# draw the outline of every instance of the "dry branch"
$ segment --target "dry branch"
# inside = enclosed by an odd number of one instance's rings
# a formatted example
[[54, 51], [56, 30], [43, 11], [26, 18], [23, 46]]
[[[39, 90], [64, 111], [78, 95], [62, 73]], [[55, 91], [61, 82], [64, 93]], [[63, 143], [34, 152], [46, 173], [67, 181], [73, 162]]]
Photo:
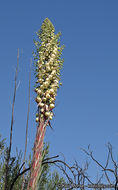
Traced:
[[[26, 128], [25, 141], [25, 146], [24, 157], [23, 161], [24, 165], [23, 170], [25, 170], [25, 163], [27, 148], [27, 143], [28, 129], [29, 118], [30, 106], [30, 93], [31, 79], [31, 72], [32, 58], [30, 64], [29, 78], [29, 84], [28, 97], [28, 105], [27, 118]], [[23, 173], [23, 177], [22, 190], [23, 190], [24, 184], [24, 175]]]
[[19, 63], [19, 50], [18, 48], [17, 59], [17, 63], [15, 75], [15, 82], [14, 93], [13, 97], [12, 110], [11, 126], [10, 133], [10, 142], [7, 154], [6, 163], [6, 167], [5, 171], [6, 169], [5, 173], [6, 171], [5, 178], [5, 188], [3, 189], [8, 190], [8, 179], [9, 167], [9, 163], [11, 155], [12, 140], [13, 127], [14, 121], [14, 108], [16, 96], [17, 84], [18, 71]]

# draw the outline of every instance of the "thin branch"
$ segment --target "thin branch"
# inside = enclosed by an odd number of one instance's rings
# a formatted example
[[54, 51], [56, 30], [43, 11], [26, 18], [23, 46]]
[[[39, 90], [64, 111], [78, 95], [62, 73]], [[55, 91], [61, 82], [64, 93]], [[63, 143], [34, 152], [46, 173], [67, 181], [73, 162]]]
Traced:
[[15, 82], [14, 93], [13, 97], [12, 110], [11, 126], [10, 133], [10, 142], [8, 150], [8, 154], [6, 160], [6, 167], [5, 182], [5, 190], [8, 190], [8, 186], [7, 188], [8, 182], [8, 177], [9, 163], [10, 158], [11, 154], [12, 140], [13, 127], [14, 121], [14, 108], [16, 96], [17, 84], [18, 71], [19, 63], [19, 50], [18, 48], [17, 59], [17, 63], [15, 75]]
[[[24, 162], [25, 163], [27, 148], [27, 143], [28, 129], [29, 118], [30, 106], [30, 93], [31, 79], [31, 72], [32, 58], [30, 64], [29, 78], [29, 85], [28, 98], [28, 106], [27, 119], [26, 128], [25, 141], [25, 146], [24, 157], [23, 164]], [[23, 177], [22, 190], [23, 190], [24, 182], [24, 174]], [[25, 169], [25, 164], [24, 163], [23, 169], [24, 171]]]
[[88, 152], [84, 149], [82, 149], [87, 155], [91, 157], [92, 160], [96, 163], [97, 163], [97, 165], [101, 167], [104, 171], [108, 171], [114, 173], [114, 170], [105, 168], [105, 167], [96, 160], [93, 156], [92, 151], [88, 150], [90, 151]]
[[9, 190], [12, 190], [15, 183], [18, 178], [31, 169], [31, 167], [28, 168], [24, 170], [20, 173], [20, 170], [18, 173], [15, 178], [14, 178]]
[[11, 153], [12, 139], [13, 126], [14, 118], [14, 108], [16, 95], [17, 81], [18, 74], [19, 60], [19, 50], [18, 48], [17, 60], [17, 64], [15, 78], [15, 83], [14, 94], [12, 108], [12, 113], [11, 126], [10, 139], [9, 153], [10, 154]]
[[54, 159], [59, 157], [59, 155], [54, 156], [49, 158], [44, 159], [42, 162], [42, 164], [45, 164], [45, 160], [47, 162], [49, 160]]
[[19, 169], [19, 173], [23, 167], [25, 163], [24, 161]]
[[[70, 170], [73, 176], [75, 175], [73, 169], [76, 169], [76, 171], [78, 171], [77, 168], [75, 168], [73, 165], [72, 167], [70, 166], [65, 162], [61, 160], [55, 160], [51, 161], [46, 161], [41, 164], [54, 164], [63, 171], [63, 172], [66, 176], [68, 180], [72, 185], [73, 182], [71, 178], [70, 178], [66, 171], [66, 168], [65, 169], [61, 166], [56, 164], [56, 163], [60, 163], [64, 165], [66, 167]], [[81, 168], [80, 170], [80, 175], [84, 177], [82, 178], [86, 178], [87, 179], [89, 183], [93, 184], [91, 180], [85, 175], [83, 170]]]
[[118, 190], [117, 183], [118, 185], [118, 177], [116, 177], [115, 190]]

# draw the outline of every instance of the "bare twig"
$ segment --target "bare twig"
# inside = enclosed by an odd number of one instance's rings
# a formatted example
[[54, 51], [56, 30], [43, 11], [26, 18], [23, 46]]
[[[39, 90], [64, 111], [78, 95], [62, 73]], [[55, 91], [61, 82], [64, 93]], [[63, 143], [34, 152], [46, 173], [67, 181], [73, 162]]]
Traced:
[[[95, 159], [92, 153], [92, 150], [91, 152], [89, 147], [87, 152], [85, 149], [81, 149], [89, 156], [90, 156], [93, 161], [105, 171], [108, 171], [114, 173], [114, 170], [105, 168], [102, 164]], [[89, 151], [89, 152], [88, 153], [88, 151]], [[108, 159], [107, 158], [107, 160], [108, 160]], [[107, 165], [106, 164], [106, 166], [107, 166]]]
[[18, 178], [31, 169], [31, 167], [30, 167], [26, 169], [21, 172], [20, 173], [20, 169], [19, 171], [15, 178], [13, 180], [9, 190], [12, 190], [15, 183]]
[[9, 163], [11, 154], [12, 140], [13, 125], [14, 123], [14, 108], [16, 95], [17, 85], [18, 70], [19, 64], [19, 50], [18, 48], [17, 59], [17, 63], [15, 75], [15, 82], [14, 93], [12, 107], [12, 115], [11, 122], [10, 137], [10, 142], [8, 150], [8, 154], [6, 160], [6, 167], [5, 182], [5, 188], [3, 189], [8, 190], [8, 179], [9, 167]]
[[[103, 179], [103, 173], [101, 176], [97, 182], [98, 183], [93, 183], [90, 179], [90, 178], [87, 173], [88, 168], [89, 164], [90, 163], [86, 162], [84, 167], [83, 168], [78, 165], [77, 161], [71, 166], [68, 165], [65, 161], [57, 159], [58, 160], [52, 160], [59, 157], [59, 155], [54, 156], [49, 158], [47, 158], [42, 161], [42, 165], [47, 164], [54, 164], [62, 171], [66, 178], [67, 178], [68, 182], [64, 184], [58, 184], [58, 187], [61, 187], [61, 189], [66, 189], [70, 190], [75, 189], [85, 190], [85, 188], [90, 189], [104, 189], [111, 188], [117, 190], [118, 190], [117, 184], [118, 186], [118, 179], [116, 175], [115, 183], [111, 183], [109, 178], [106, 172], [109, 171], [112, 173], [113, 170], [112, 169], [108, 169], [106, 168], [108, 165], [109, 160], [109, 156], [111, 152], [109, 153], [108, 151], [108, 155], [105, 167], [96, 160], [93, 155], [92, 152], [89, 146], [89, 152], [85, 150], [87, 153], [92, 159], [96, 163], [102, 168], [106, 175], [107, 175], [108, 179], [107, 179], [110, 184], [105, 184], [101, 183], [102, 177]], [[17, 178], [30, 169], [31, 168], [27, 168], [29, 169], [23, 170], [21, 173], [19, 169], [18, 175], [14, 178], [13, 182], [16, 181]], [[10, 190], [12, 190], [11, 188]], [[22, 169], [22, 166], [21, 167]], [[72, 173], [69, 173], [70, 172]]]
[[[29, 78], [29, 85], [28, 98], [28, 106], [27, 119], [26, 128], [25, 141], [25, 145], [24, 158], [23, 162], [24, 164], [23, 170], [25, 170], [25, 163], [27, 148], [27, 143], [28, 129], [29, 116], [30, 108], [30, 92], [31, 78], [31, 70], [32, 60], [31, 58], [30, 65]], [[22, 190], [23, 190], [24, 184], [24, 175], [23, 173], [23, 177]]]
[[[88, 146], [88, 151], [87, 151], [84, 149], [82, 149], [87, 155], [91, 157], [91, 158], [96, 164], [102, 168], [105, 174], [105, 176], [108, 182], [112, 187], [113, 183], [111, 183], [110, 179], [107, 173], [108, 172], [110, 172], [114, 175], [115, 179], [115, 184], [114, 186], [115, 190], [118, 190], [118, 186], [117, 188], [118, 182], [118, 176], [117, 174], [118, 166], [116, 162], [113, 157], [112, 146], [109, 142], [107, 146], [108, 148], [108, 154], [105, 167], [99, 162], [95, 159], [91, 150], [90, 151], [90, 146]], [[114, 166], [114, 169], [106, 168], [108, 167], [110, 156], [111, 158], [111, 160]]]
[[47, 162], [49, 160], [59, 157], [59, 155], [54, 156], [49, 158], [44, 159], [42, 162], [42, 164], [46, 164], [44, 163]]
[[[46, 161], [41, 164], [54, 164], [61, 170], [68, 180], [70, 184], [71, 185], [76, 184], [76, 177], [78, 180], [77, 184], [82, 185], [83, 183], [83, 186], [85, 182], [85, 178], [90, 184], [93, 184], [91, 180], [89, 179], [87, 175], [85, 175], [85, 173], [88, 168], [88, 164], [87, 162], [84, 169], [83, 169], [80, 167], [79, 166], [76, 161], [75, 164], [76, 165], [70, 166], [64, 161], [60, 160], [55, 160], [51, 161]], [[66, 170], [67, 167], [71, 173], [73, 177], [73, 179], [71, 178]]]

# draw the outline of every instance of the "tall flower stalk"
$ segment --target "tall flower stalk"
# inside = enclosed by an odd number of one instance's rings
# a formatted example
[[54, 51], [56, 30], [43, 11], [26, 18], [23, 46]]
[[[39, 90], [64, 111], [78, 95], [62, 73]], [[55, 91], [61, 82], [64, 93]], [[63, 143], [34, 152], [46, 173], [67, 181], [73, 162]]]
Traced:
[[57, 94], [58, 88], [59, 88], [61, 84], [60, 79], [60, 71], [63, 65], [63, 61], [61, 58], [61, 54], [64, 46], [60, 46], [60, 44], [59, 39], [61, 34], [60, 33], [56, 34], [54, 33], [55, 31], [54, 27], [50, 20], [46, 18], [43, 23], [41, 27], [41, 31], [40, 29], [37, 34], [39, 40], [38, 41], [34, 41], [36, 49], [36, 50], [34, 54], [34, 60], [36, 68], [35, 72], [36, 80], [37, 78], [36, 84], [35, 91], [37, 95], [35, 99], [38, 107], [38, 110], [36, 116], [36, 122], [38, 123], [36, 136], [34, 144], [33, 157], [31, 170], [30, 177], [28, 185], [28, 190], [36, 190], [37, 188], [37, 184], [40, 177], [41, 171], [41, 166], [43, 155], [42, 156], [44, 138], [46, 129], [46, 127], [52, 119], [53, 117], [53, 111], [55, 107], [55, 102]]

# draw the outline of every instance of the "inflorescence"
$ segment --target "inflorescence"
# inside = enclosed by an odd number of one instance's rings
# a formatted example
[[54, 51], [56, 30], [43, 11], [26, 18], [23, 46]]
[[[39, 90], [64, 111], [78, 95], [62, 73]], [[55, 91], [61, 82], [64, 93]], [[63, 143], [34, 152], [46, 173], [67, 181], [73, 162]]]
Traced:
[[34, 57], [36, 68], [36, 78], [37, 78], [35, 91], [37, 94], [36, 100], [38, 107], [39, 113], [36, 114], [36, 122], [39, 122], [39, 116], [40, 114], [40, 118], [44, 118], [50, 120], [52, 120], [53, 116], [53, 110], [55, 106], [55, 101], [57, 93], [57, 91], [61, 84], [60, 79], [60, 71], [63, 65], [63, 61], [60, 57], [64, 46], [60, 46], [59, 38], [61, 34], [60, 33], [56, 34], [54, 34], [55, 29], [54, 28], [54, 27], [48, 18], [46, 18], [43, 23], [41, 29], [37, 34], [38, 37], [40, 41], [35, 41], [36, 51], [34, 55]]

